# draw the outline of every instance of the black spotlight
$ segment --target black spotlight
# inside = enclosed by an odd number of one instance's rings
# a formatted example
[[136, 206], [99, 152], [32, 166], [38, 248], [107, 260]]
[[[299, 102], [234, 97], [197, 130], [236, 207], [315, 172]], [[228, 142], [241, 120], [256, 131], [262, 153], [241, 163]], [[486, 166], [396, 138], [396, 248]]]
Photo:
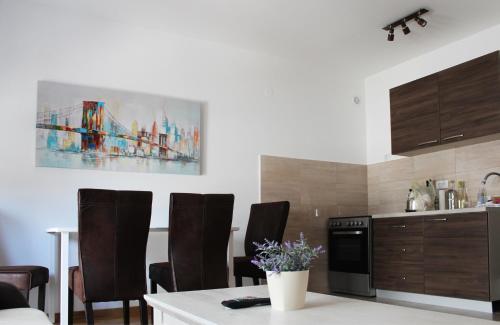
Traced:
[[427, 25], [427, 21], [419, 17], [416, 17], [415, 20], [421, 27], [425, 27]]
[[394, 30], [395, 29], [391, 28], [390, 27], [388, 36], [387, 40], [390, 41], [394, 41]]
[[401, 25], [403, 32], [405, 35], [409, 34], [411, 32], [409, 28], [404, 21], [403, 23], [402, 21]]

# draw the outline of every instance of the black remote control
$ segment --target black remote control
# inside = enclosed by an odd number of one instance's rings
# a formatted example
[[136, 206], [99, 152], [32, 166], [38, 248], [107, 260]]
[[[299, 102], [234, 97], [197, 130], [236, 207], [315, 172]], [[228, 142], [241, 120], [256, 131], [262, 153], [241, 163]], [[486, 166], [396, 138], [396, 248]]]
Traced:
[[241, 297], [243, 298], [239, 298], [223, 301], [222, 300], [222, 305], [228, 308], [235, 309], [246, 308], [256, 306], [270, 305], [271, 303], [270, 298], [247, 297]]

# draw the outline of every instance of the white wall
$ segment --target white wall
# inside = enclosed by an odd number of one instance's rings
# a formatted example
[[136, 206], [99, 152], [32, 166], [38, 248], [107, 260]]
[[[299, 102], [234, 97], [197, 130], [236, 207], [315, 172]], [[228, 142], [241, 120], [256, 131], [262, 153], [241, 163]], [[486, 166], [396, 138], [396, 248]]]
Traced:
[[[477, 57], [500, 49], [500, 25], [484, 31], [421, 56], [369, 77], [365, 81], [365, 94], [367, 157], [367, 163], [375, 163], [395, 158], [391, 156], [390, 104], [389, 95], [389, 89], [464, 62]], [[432, 37], [431, 33], [428, 37]]]
[[[0, 264], [36, 264], [48, 266], [53, 249], [50, 236], [44, 232], [50, 226], [77, 226], [76, 203], [77, 189], [82, 187], [120, 189], [152, 190], [154, 194], [152, 226], [168, 225], [168, 198], [170, 192], [230, 192], [236, 195], [233, 224], [243, 228], [236, 236], [236, 253], [242, 253], [242, 244], [250, 204], [258, 200], [258, 153], [302, 158], [363, 163], [366, 155], [363, 106], [352, 104], [352, 97], [362, 92], [363, 84], [345, 79], [345, 74], [339, 74], [339, 80], [322, 74], [322, 67], [232, 48], [219, 44], [179, 37], [163, 31], [143, 29], [70, 12], [28, 1], [0, 1]], [[195, 176], [109, 172], [82, 170], [34, 168], [35, 142], [36, 94], [37, 80], [48, 80], [145, 92], [203, 101], [207, 103], [203, 125], [204, 146], [203, 175]], [[148, 247], [158, 255], [152, 260], [165, 258], [165, 239], [162, 237]]]

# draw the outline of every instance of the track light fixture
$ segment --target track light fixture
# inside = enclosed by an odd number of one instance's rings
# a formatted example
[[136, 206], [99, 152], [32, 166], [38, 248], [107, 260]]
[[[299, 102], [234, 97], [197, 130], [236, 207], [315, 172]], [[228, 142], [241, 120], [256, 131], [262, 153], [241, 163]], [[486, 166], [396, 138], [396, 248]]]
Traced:
[[395, 29], [391, 28], [389, 30], [388, 39], [386, 40], [390, 41], [394, 41], [394, 30]]
[[423, 19], [418, 16], [418, 17], [415, 18], [415, 20], [421, 27], [425, 27], [427, 25], [427, 21]]
[[409, 34], [411, 31], [407, 24], [409, 21], [415, 20], [421, 27], [425, 27], [427, 25], [427, 21], [420, 17], [430, 11], [427, 9], [423, 8], [411, 14], [392, 23], [384, 27], [383, 29], [389, 32], [387, 39], [389, 41], [394, 41], [394, 28], [400, 27], [405, 35]]
[[406, 35], [410, 33], [411, 32], [409, 28], [404, 21], [401, 25], [403, 33]]

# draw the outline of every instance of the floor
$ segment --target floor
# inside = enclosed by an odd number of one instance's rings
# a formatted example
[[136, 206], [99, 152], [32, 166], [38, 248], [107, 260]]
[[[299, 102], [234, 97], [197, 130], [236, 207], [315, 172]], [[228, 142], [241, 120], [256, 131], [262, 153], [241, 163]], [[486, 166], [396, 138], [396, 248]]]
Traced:
[[[114, 325], [123, 324], [123, 320], [122, 309], [110, 309], [106, 310], [94, 310], [94, 320], [97, 325], [103, 324], [108, 325]], [[140, 325], [139, 307], [130, 307], [130, 325]], [[87, 325], [85, 317], [83, 312], [75, 312], [73, 325]], [[150, 317], [149, 319], [149, 324], [151, 324]], [[59, 325], [59, 322], [54, 323]]]
[[347, 295], [337, 295], [343, 297], [350, 298], [359, 299], [378, 302], [388, 304], [401, 306], [419, 309], [433, 311], [446, 313], [471, 317], [496, 321], [500, 322], [500, 313], [486, 313], [473, 311], [440, 306], [410, 302], [398, 300], [384, 298], [374, 297], [363, 297]]

